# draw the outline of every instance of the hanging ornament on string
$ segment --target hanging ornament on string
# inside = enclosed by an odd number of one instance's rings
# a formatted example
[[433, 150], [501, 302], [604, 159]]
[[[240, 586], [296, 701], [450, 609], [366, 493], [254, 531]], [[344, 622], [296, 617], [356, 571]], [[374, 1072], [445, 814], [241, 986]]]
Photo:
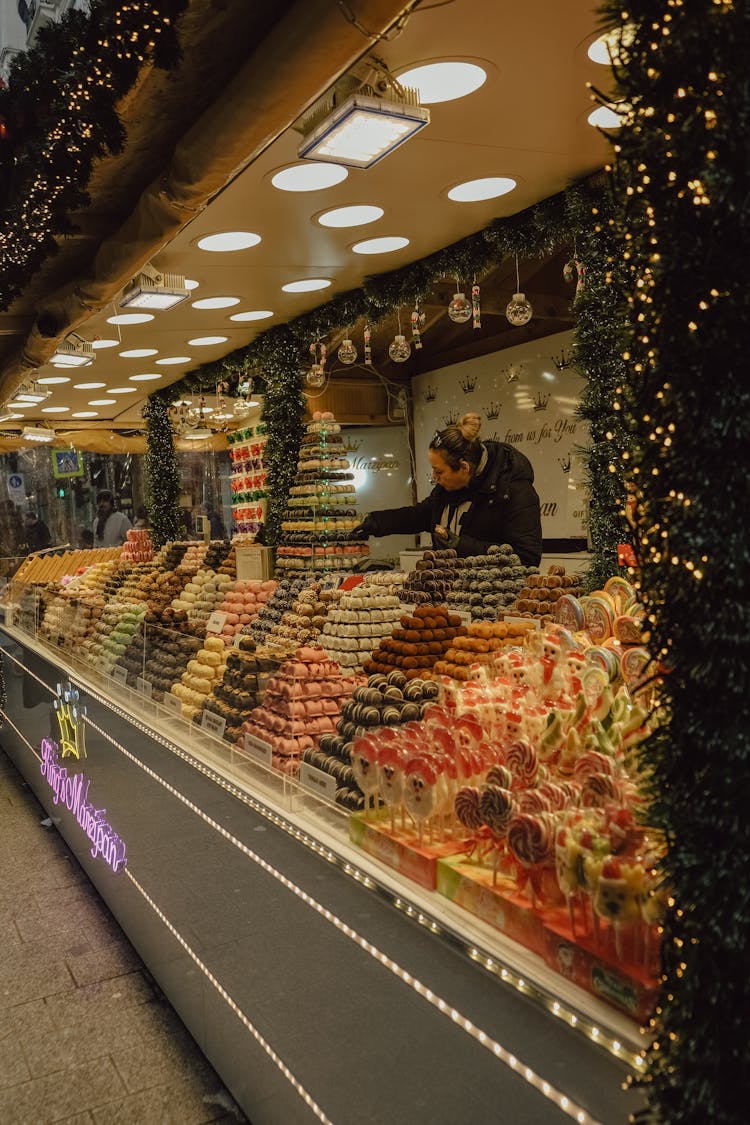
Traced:
[[473, 329], [481, 329], [481, 323], [480, 285], [476, 282], [476, 275], [472, 285], [471, 296], [471, 300], [473, 323]]
[[410, 318], [411, 322], [412, 341], [416, 350], [421, 350], [423, 346], [421, 339], [421, 331], [426, 319], [426, 315], [419, 307], [419, 302], [417, 298]]
[[306, 381], [309, 386], [316, 388], [321, 387], [325, 381], [325, 365], [327, 353], [326, 345], [318, 340], [310, 344], [310, 351], [313, 361], [311, 367], [307, 373], [306, 377]]
[[411, 352], [411, 346], [401, 331], [400, 312], [397, 314], [398, 326], [398, 332], [388, 349], [389, 356], [394, 363], [402, 363], [409, 359]]
[[472, 304], [460, 290], [460, 282], [458, 277], [456, 277], [457, 290], [449, 304], [448, 309], [448, 316], [454, 323], [461, 324], [466, 323], [472, 316]]
[[584, 284], [586, 269], [584, 263], [576, 258], [574, 248], [574, 257], [563, 265], [563, 278], [567, 283], [576, 282], [576, 287], [575, 296], [577, 297]]
[[520, 327], [528, 323], [532, 317], [533, 313], [533, 309], [531, 304], [526, 298], [524, 293], [520, 291], [520, 281], [518, 257], [517, 254], [515, 259], [517, 283], [516, 290], [506, 308], [506, 317], [511, 325]]
[[363, 333], [364, 357], [364, 361], [365, 365], [372, 365], [371, 333], [370, 325], [365, 325]]
[[337, 356], [340, 362], [346, 365], [350, 365], [356, 362], [358, 353], [356, 348], [349, 336], [348, 330], [337, 352]]

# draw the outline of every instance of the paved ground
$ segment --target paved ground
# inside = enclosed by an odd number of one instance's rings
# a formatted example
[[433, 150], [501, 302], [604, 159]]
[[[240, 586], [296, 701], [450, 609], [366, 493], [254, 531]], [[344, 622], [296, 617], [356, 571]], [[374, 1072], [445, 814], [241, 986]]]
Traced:
[[0, 1122], [4, 1125], [41, 1125], [59, 1121], [71, 1125], [201, 1125], [208, 1122], [239, 1123], [247, 1121], [151, 978], [115, 921], [54, 829], [41, 826], [45, 812], [0, 748]]

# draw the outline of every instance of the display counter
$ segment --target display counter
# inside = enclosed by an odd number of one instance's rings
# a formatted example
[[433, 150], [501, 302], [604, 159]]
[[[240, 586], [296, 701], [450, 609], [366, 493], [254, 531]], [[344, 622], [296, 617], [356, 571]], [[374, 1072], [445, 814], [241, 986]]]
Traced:
[[[254, 1125], [323, 1121], [339, 1123], [498, 1122], [499, 1105], [511, 1106], [513, 1122], [622, 1122], [634, 1105], [620, 1087], [628, 1070], [639, 1068], [637, 1022], [565, 978], [575, 974], [575, 946], [559, 938], [557, 973], [533, 947], [526, 950], [486, 920], [490, 892], [478, 892], [475, 914], [381, 859], [389, 846], [379, 836], [369, 852], [352, 840], [354, 818], [332, 799], [313, 772], [295, 777], [280, 774], [249, 743], [244, 751], [112, 677], [79, 663], [75, 648], [63, 653], [9, 620], [0, 632], [8, 704], [0, 740], [174, 1007]], [[602, 969], [602, 989], [616, 988], [616, 972]], [[362, 833], [377, 832], [377, 823], [361, 817]]]

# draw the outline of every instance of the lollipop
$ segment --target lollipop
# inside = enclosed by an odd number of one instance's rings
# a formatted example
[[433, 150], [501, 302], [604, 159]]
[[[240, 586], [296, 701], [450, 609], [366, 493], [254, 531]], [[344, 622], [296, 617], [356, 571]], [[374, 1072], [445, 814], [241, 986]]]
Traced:
[[511, 791], [496, 785], [486, 785], [481, 789], [480, 806], [482, 818], [490, 833], [493, 843], [494, 856], [493, 865], [493, 887], [496, 883], [497, 868], [500, 857], [504, 851], [506, 834], [514, 809], [514, 796]]
[[534, 814], [542, 812], [551, 812], [553, 807], [550, 798], [539, 788], [530, 788], [522, 791], [518, 794], [517, 809], [518, 813], [529, 813]]
[[394, 742], [388, 741], [379, 745], [377, 755], [378, 782], [380, 793], [390, 811], [391, 823], [391, 832], [395, 831], [395, 810], [400, 807], [403, 827], [404, 774], [405, 756], [403, 752]]
[[599, 773], [592, 773], [584, 780], [580, 801], [582, 807], [602, 808], [608, 803], [615, 800], [618, 795], [618, 786], [611, 774]]
[[548, 813], [531, 814], [527, 813], [516, 813], [509, 824], [507, 837], [509, 850], [518, 863], [529, 870], [529, 881], [533, 901], [540, 897], [537, 885], [537, 880], [541, 873], [541, 869], [554, 863], [555, 851], [555, 819]]
[[499, 786], [504, 789], [509, 789], [512, 787], [513, 775], [508, 767], [499, 763], [492, 766], [489, 770], [485, 779], [487, 784]]
[[371, 800], [374, 806], [375, 796], [378, 790], [379, 782], [377, 766], [378, 747], [374, 739], [360, 737], [354, 743], [351, 750], [351, 764], [357, 784], [365, 795], [365, 815], [367, 817]]
[[407, 765], [404, 772], [404, 802], [408, 811], [418, 824], [419, 840], [421, 846], [425, 820], [429, 822], [435, 813], [439, 810], [441, 803], [438, 791], [438, 769], [435, 760], [423, 754], [412, 759]]
[[484, 823], [482, 815], [480, 790], [475, 787], [466, 786], [458, 789], [454, 801], [455, 812], [459, 821], [475, 839], [472, 851], [476, 845], [476, 837]]
[[513, 789], [519, 789], [526, 788], [534, 783], [538, 770], [538, 758], [534, 747], [527, 741], [520, 739], [511, 743], [506, 753], [506, 764], [513, 777]]

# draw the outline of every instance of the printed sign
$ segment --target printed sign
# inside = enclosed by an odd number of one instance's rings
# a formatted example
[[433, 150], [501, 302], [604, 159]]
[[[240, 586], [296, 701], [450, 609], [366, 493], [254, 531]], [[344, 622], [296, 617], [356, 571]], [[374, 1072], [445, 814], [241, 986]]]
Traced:
[[151, 699], [153, 690], [152, 683], [142, 677], [136, 677], [136, 687], [138, 692], [147, 698]]
[[246, 732], [244, 738], [244, 748], [250, 757], [264, 765], [270, 768], [272, 765], [272, 748], [270, 744]]
[[223, 737], [226, 725], [226, 719], [209, 710], [203, 710], [201, 718], [201, 730], [219, 738]]
[[227, 614], [224, 612], [218, 611], [214, 611], [208, 619], [206, 628], [207, 632], [216, 633], [221, 633], [222, 630], [226, 622]]
[[26, 498], [24, 475], [16, 473], [9, 473], [7, 479], [7, 488], [9, 499], [15, 504], [23, 504]]
[[337, 785], [336, 778], [304, 762], [299, 767], [298, 779], [303, 786], [318, 797], [324, 797], [330, 800], [335, 800]]
[[112, 670], [112, 677], [114, 681], [125, 686], [127, 683], [128, 670], [123, 666], [115, 666]]
[[163, 698], [163, 704], [166, 709], [180, 716], [182, 712], [182, 703], [178, 696], [173, 695], [171, 692], [165, 692]]

